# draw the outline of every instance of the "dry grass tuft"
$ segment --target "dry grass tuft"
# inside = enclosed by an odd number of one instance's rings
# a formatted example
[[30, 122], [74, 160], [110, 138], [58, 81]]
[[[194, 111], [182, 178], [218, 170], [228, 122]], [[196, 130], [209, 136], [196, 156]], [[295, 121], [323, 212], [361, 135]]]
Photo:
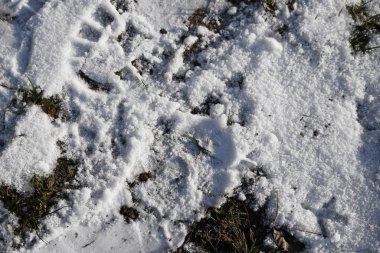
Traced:
[[65, 190], [78, 188], [68, 183], [69, 183], [74, 179], [77, 172], [77, 163], [72, 160], [65, 158], [58, 158], [56, 166], [52, 174], [46, 177], [42, 177], [34, 176], [31, 180], [31, 185], [34, 190], [32, 194], [27, 195], [16, 190], [8, 186], [0, 186], [0, 200], [3, 204], [5, 208], [15, 215], [18, 219], [18, 226], [15, 230], [15, 234], [20, 235], [23, 237], [30, 231], [36, 231], [39, 229], [39, 225], [42, 219], [52, 213], [50, 209], [56, 204], [59, 196]]

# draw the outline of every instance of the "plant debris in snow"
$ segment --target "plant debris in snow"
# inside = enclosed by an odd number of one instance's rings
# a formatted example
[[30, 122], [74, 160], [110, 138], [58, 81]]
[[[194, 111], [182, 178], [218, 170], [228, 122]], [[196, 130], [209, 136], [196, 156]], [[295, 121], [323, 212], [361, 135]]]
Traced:
[[363, 0], [358, 4], [347, 5], [346, 8], [348, 12], [351, 16], [354, 22], [352, 33], [349, 41], [354, 54], [356, 54], [360, 52], [364, 54], [372, 50], [380, 48], [380, 45], [371, 45], [371, 40], [372, 42], [375, 37], [380, 38], [380, 13], [373, 13], [369, 8], [369, 4], [374, 1], [365, 1]]
[[15, 233], [24, 237], [27, 232], [35, 231], [38, 233], [40, 223], [45, 217], [54, 212], [52, 209], [56, 204], [58, 199], [63, 197], [65, 189], [66, 190], [79, 188], [72, 184], [77, 172], [77, 163], [72, 160], [65, 158], [59, 158], [52, 175], [45, 177], [34, 176], [30, 183], [33, 189], [33, 192], [27, 194], [19, 192], [8, 186], [0, 186], [0, 200], [6, 208], [18, 218], [18, 223]]
[[35, 105], [39, 105], [44, 112], [50, 116], [55, 119], [59, 118], [62, 114], [62, 105], [61, 107], [62, 102], [61, 98], [57, 95], [55, 95], [48, 97], [44, 96], [44, 90], [43, 90], [38, 86], [33, 85], [31, 86], [33, 87], [25, 86], [21, 89], [21, 93], [22, 97], [21, 100], [25, 105], [29, 106], [34, 104]]
[[[196, 0], [192, 1], [108, 0], [28, 0], [20, 1], [0, 0], [1, 15], [0, 28], [0, 76], [0, 109], [2, 125], [0, 133], [0, 178], [3, 189], [0, 210], [0, 252], [114, 252], [166, 252], [180, 247], [186, 238], [183, 250], [192, 244], [205, 250], [218, 251], [294, 250], [294, 241], [300, 240], [309, 252], [375, 252], [379, 247], [379, 183], [379, 87], [378, 12], [378, 1], [302, 0]], [[10, 224], [20, 213], [15, 199], [49, 199], [53, 194], [52, 201], [63, 207], [67, 201], [71, 207], [56, 213], [48, 203], [41, 210], [32, 205], [27, 208], [38, 213], [39, 226], [21, 217], [32, 245], [27, 243], [19, 249], [11, 249], [12, 240], [19, 238]], [[74, 181], [82, 187], [72, 192], [69, 200], [63, 199], [57, 189], [46, 182], [58, 157], [77, 157], [82, 163]], [[247, 190], [234, 191], [248, 173], [258, 180]], [[41, 87], [26, 87], [18, 93], [20, 85], [27, 77], [35, 81]], [[224, 196], [239, 195], [223, 204]], [[273, 201], [273, 192], [278, 192], [277, 205]], [[70, 117], [62, 119], [63, 108]], [[14, 19], [6, 18], [9, 12]]]
[[183, 246], [182, 246], [174, 252], [178, 253], [195, 252], [191, 250], [197, 249], [201, 252], [230, 253], [230, 252], [245, 253], [268, 252], [301, 252], [305, 246], [288, 233], [282, 230], [273, 229], [273, 239], [278, 248], [270, 246], [266, 241], [270, 235], [270, 226], [265, 224], [265, 207], [255, 211], [252, 210], [247, 202], [239, 200], [236, 196], [228, 199], [220, 208], [210, 208], [206, 210], [205, 218], [191, 226], [189, 233], [186, 238]]

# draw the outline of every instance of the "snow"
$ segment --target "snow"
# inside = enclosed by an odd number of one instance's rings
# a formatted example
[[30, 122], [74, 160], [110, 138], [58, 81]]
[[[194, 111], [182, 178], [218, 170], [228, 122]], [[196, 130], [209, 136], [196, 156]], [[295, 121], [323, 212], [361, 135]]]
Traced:
[[[46, 175], [50, 173], [59, 155], [59, 149], [56, 144], [56, 141], [60, 138], [59, 128], [53, 125], [50, 118], [42, 112], [40, 108], [32, 106], [23, 119], [19, 121], [15, 127], [14, 139], [6, 149], [2, 153], [0, 160], [2, 171], [1, 183], [15, 187], [18, 190], [24, 190], [29, 185], [24, 182], [29, 182], [33, 174], [41, 176], [42, 175]], [[38, 121], [38, 125], [34, 123]]]
[[[315, 1], [307, 0], [297, 3], [292, 13], [282, 2], [274, 18], [259, 8], [248, 5], [233, 6], [225, 1], [155, 1], [141, 0], [128, 2], [128, 11], [118, 10], [107, 0], [90, 0], [10, 1], [0, 0], [0, 14], [5, 11], [16, 13], [19, 17], [10, 22], [0, 21], [0, 84], [6, 83], [7, 87], [0, 86], [0, 107], [4, 126], [0, 135], [0, 183], [26, 192], [31, 190], [29, 182], [32, 175], [46, 175], [52, 172], [61, 152], [56, 144], [59, 139], [68, 146], [66, 155], [81, 162], [75, 181], [84, 187], [72, 191], [72, 200], [60, 200], [57, 206], [69, 206], [46, 218], [44, 240], [19, 251], [24, 252], [124, 252], [127, 247], [130, 252], [166, 252], [181, 245], [188, 231], [187, 225], [200, 219], [208, 206], [220, 206], [244, 178], [252, 176], [252, 171], [262, 168], [264, 176], [249, 189], [254, 196], [256, 209], [269, 201], [268, 221], [276, 211], [276, 200], [279, 207], [275, 225], [285, 227], [306, 245], [306, 252], [380, 252], [380, 221], [379, 186], [380, 164], [380, 125], [379, 52], [374, 50], [370, 55], [352, 56], [348, 41], [352, 20], [344, 9], [346, 3], [337, 0]], [[27, 79], [40, 86], [47, 95], [61, 94], [67, 115], [65, 119], [53, 120], [37, 106], [28, 107], [25, 115], [15, 115], [9, 108], [18, 88], [25, 85]], [[184, 21], [198, 8], [207, 8], [229, 21], [222, 34], [208, 30], [204, 25], [190, 32]], [[9, 227], [13, 219], [0, 205], [0, 251], [11, 252], [12, 231]], [[134, 206], [141, 217], [128, 225], [119, 213], [121, 205]], [[93, 90], [78, 74], [80, 70], [107, 89]], [[155, 176], [146, 182], [130, 186], [141, 172], [151, 172]], [[183, 53], [193, 46], [201, 48], [189, 61]], [[290, 31], [282, 36], [276, 31], [286, 23]], [[240, 193], [239, 199], [246, 199], [248, 195]], [[159, 33], [164, 27], [168, 34]], [[373, 8], [379, 8], [373, 0]], [[201, 113], [193, 113], [196, 107]]]

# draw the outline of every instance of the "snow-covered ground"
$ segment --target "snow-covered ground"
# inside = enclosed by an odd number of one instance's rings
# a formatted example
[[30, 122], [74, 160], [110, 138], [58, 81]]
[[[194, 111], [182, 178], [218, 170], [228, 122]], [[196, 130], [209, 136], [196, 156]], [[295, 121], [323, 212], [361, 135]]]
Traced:
[[[357, 2], [334, 0], [317, 1], [311, 0], [296, 1], [293, 5], [278, 0], [278, 9], [273, 16], [257, 4], [233, 5], [225, 0], [156, 0], [119, 1], [99, 0], [0, 0], [0, 15], [15, 16], [13, 20], [0, 20], [0, 105], [1, 118], [0, 147], [0, 183], [25, 192], [31, 191], [30, 180], [34, 175], [47, 175], [53, 171], [57, 159], [61, 156], [57, 141], [65, 143], [68, 157], [80, 161], [76, 182], [81, 188], [70, 191], [72, 198], [60, 200], [56, 208], [68, 206], [47, 217], [43, 222], [45, 232], [37, 237], [36, 243], [19, 252], [166, 252], [181, 245], [187, 233], [188, 225], [201, 218], [207, 206], [219, 206], [244, 177], [251, 177], [259, 168], [265, 175], [249, 189], [254, 195], [256, 209], [269, 201], [268, 218], [277, 211], [276, 227], [284, 227], [306, 245], [306, 252], [380, 252], [380, 50], [354, 56], [348, 43], [353, 20], [345, 9], [346, 4]], [[24, 115], [14, 114], [10, 108], [19, 88], [35, 83], [48, 95], [62, 96], [65, 118], [54, 119], [45, 114], [38, 105], [30, 106]], [[12, 252], [12, 228], [15, 218], [0, 203], [0, 252]], [[140, 218], [128, 224], [118, 212], [123, 205], [137, 208]], [[197, 8], [204, 8], [208, 14], [203, 24], [194, 25], [189, 20]], [[130, 186], [142, 172], [150, 172], [153, 176], [149, 181]], [[370, 9], [376, 13], [380, 13], [380, 2], [373, 0]], [[93, 89], [84, 76], [101, 86]]]

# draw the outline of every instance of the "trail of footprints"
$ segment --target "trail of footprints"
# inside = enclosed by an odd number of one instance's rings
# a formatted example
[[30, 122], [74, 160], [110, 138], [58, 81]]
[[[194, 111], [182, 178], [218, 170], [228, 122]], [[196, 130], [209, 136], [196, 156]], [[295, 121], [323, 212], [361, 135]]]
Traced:
[[[96, 49], [96, 45], [103, 40], [108, 41], [113, 39], [117, 41], [123, 49], [126, 55], [131, 54], [132, 46], [138, 34], [144, 34], [132, 24], [128, 22], [122, 34], [109, 33], [110, 28], [113, 32], [120, 24], [116, 23], [118, 12], [109, 4], [103, 3], [82, 20], [71, 43], [71, 53], [70, 60], [79, 80], [87, 85], [87, 88], [95, 91], [107, 93], [111, 92], [114, 84], [98, 80], [86, 71], [85, 65], [87, 60]], [[170, 180], [173, 186], [180, 187], [173, 191], [171, 198], [181, 198], [183, 192], [188, 191], [190, 182], [189, 177], [191, 171], [191, 167], [186, 160], [178, 156], [174, 156], [168, 163], [174, 164], [178, 171], [165, 171], [157, 177], [164, 180]], [[324, 236], [330, 236], [325, 220], [332, 220], [346, 225], [348, 221], [346, 217], [341, 215], [335, 211], [335, 198], [333, 198], [319, 210], [309, 209], [318, 217], [318, 221], [321, 231]], [[165, 65], [170, 61], [174, 53], [167, 49], [165, 44], [155, 47], [160, 49], [156, 56], [161, 58], [160, 67], [156, 69], [154, 65], [150, 59], [142, 58], [137, 57], [135, 61], [131, 63], [136, 69], [141, 77], [144, 73], [139, 69], [148, 69], [160, 72], [155, 76], [160, 76], [166, 69]], [[219, 94], [210, 94], [212, 99], [206, 97], [204, 102], [190, 112], [189, 113], [209, 116], [210, 106], [221, 103]], [[126, 138], [121, 131], [116, 130], [111, 137], [115, 140], [113, 152], [114, 156], [118, 156], [126, 152], [124, 147]], [[166, 155], [164, 151], [175, 149], [177, 145], [168, 139], [164, 138], [157, 141], [165, 147], [162, 152], [158, 150], [151, 158], [153, 160], [160, 159], [165, 161]], [[226, 85], [237, 90], [242, 90], [244, 85], [244, 79], [239, 72], [236, 76], [226, 81]], [[123, 105], [121, 104], [119, 109], [121, 114], [117, 116], [123, 122], [118, 122], [117, 117], [115, 120], [115, 129], [119, 129], [124, 123], [123, 115], [126, 113], [122, 111]], [[233, 123], [238, 123], [243, 126], [246, 120], [244, 115], [237, 117]], [[154, 194], [148, 190], [138, 189], [136, 192], [142, 195], [147, 194]], [[186, 146], [188, 141], [193, 147], [195, 144], [187, 140], [185, 144], [181, 143], [178, 147]], [[154, 208], [154, 203], [143, 203], [149, 208]], [[202, 154], [199, 159], [205, 159], [205, 164], [210, 163]], [[168, 89], [164, 87], [155, 87], [164, 91]], [[120, 73], [121, 79], [125, 73]], [[112, 76], [116, 73], [108, 73]], [[200, 147], [195, 147], [196, 151]], [[191, 217], [190, 213], [186, 216]], [[151, 57], [155, 56], [153, 52]], [[168, 204], [174, 204], [169, 201]]]
[[[205, 167], [211, 167], [219, 162], [215, 159], [201, 154], [200, 148], [196, 144], [196, 140], [182, 135], [171, 137], [164, 136], [166, 131], [170, 131], [169, 126], [155, 143], [160, 147], [152, 147], [151, 164], [147, 170], [152, 171], [157, 170], [157, 180], [147, 189], [143, 186], [131, 191], [135, 194], [137, 205], [150, 215], [156, 216], [159, 221], [165, 217], [170, 217], [171, 210], [180, 208], [181, 199], [188, 198], [189, 202], [194, 196], [191, 184], [194, 183], [191, 178], [197, 175], [187, 159], [182, 158], [198, 153], [195, 157], [203, 163]], [[104, 83], [95, 79], [83, 66], [87, 58], [91, 58], [96, 48], [96, 43], [113, 38], [109, 38], [109, 28], [113, 31], [117, 13], [111, 10], [106, 6], [101, 5], [86, 19], [81, 23], [72, 45], [74, 49], [71, 59], [77, 76], [89, 89], [106, 93], [112, 92], [112, 84]], [[125, 105], [129, 101], [121, 100], [118, 108], [118, 112], [113, 121], [111, 141], [112, 155], [115, 159], [119, 156], [125, 156], [128, 152], [127, 146], [128, 137], [125, 129], [128, 122], [128, 109]], [[129, 55], [138, 41], [150, 38], [131, 23], [127, 23], [124, 32], [114, 37], [123, 49], [125, 54]], [[213, 181], [220, 179], [221, 175], [214, 176], [206, 170], [201, 175], [210, 183], [204, 183], [196, 186], [205, 193], [204, 200], [199, 199], [200, 203], [214, 197], [215, 186]], [[139, 56], [131, 64], [142, 79], [145, 73], [141, 72], [147, 68], [157, 70], [151, 60]], [[166, 202], [169, 208], [159, 211], [154, 211], [159, 201]], [[149, 199], [144, 202], [142, 196], [153, 194], [155, 190], [159, 192], [159, 197]], [[169, 192], [160, 189], [162, 180], [172, 185]], [[191, 219], [199, 211], [191, 210], [183, 214], [184, 218]], [[171, 57], [166, 57], [159, 65], [161, 71], [165, 71], [165, 66]], [[160, 44], [155, 47], [163, 50], [155, 53], [160, 57], [165, 53]], [[120, 75], [121, 79], [130, 78], [124, 69]], [[88, 145], [92, 151], [87, 154], [92, 155], [96, 149], [95, 145]], [[93, 142], [97, 142], [96, 133], [87, 135], [92, 136]], [[183, 226], [173, 221], [172, 227]], [[83, 128], [83, 135], [90, 131]], [[184, 149], [188, 152], [178, 152]], [[155, 81], [152, 76], [149, 80]], [[167, 155], [174, 156], [169, 159]], [[141, 89], [142, 93], [147, 92]], [[155, 88], [165, 88], [156, 86]], [[159, 72], [154, 74], [158, 76]]]

